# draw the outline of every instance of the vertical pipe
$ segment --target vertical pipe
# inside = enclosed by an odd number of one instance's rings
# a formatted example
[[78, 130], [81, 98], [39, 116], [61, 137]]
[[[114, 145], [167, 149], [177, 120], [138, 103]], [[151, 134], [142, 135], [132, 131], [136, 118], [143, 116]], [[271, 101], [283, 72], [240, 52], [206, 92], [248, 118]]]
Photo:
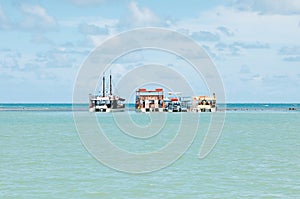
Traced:
[[103, 73], [103, 80], [102, 87], [103, 85], [102, 92], [103, 97], [105, 97], [105, 75]]
[[112, 95], [112, 76], [110, 71], [110, 95]]

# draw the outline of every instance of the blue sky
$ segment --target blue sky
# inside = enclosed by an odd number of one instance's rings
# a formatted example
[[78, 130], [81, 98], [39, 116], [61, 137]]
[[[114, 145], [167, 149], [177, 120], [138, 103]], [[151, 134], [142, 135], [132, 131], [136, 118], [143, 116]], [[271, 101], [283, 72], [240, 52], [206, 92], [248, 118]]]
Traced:
[[[135, 28], [148, 27], [161, 27], [177, 31], [193, 39], [205, 49], [214, 62], [223, 80], [228, 102], [300, 102], [300, 0], [250, 0], [174, 1], [168, 0], [164, 1], [94, 0], [28, 1], [14, 0], [8, 1], [0, 0], [0, 102], [72, 102], [73, 85], [78, 71], [86, 56], [97, 46], [107, 39], [121, 32]], [[138, 64], [145, 64], [153, 59], [153, 53], [149, 52], [139, 52], [115, 63], [113, 69], [117, 77], [119, 71], [130, 70], [131, 66]], [[162, 56], [161, 63], [168, 65], [172, 57]]]

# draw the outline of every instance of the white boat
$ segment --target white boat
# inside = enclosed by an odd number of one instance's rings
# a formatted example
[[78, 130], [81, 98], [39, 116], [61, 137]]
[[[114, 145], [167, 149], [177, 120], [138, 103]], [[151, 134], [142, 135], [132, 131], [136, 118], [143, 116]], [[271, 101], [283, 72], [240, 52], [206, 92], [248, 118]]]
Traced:
[[154, 90], [148, 90], [144, 88], [141, 88], [136, 91], [136, 102], [135, 107], [137, 112], [191, 112], [189, 111], [196, 112], [216, 112], [217, 110], [215, 93], [211, 96], [182, 97], [182, 92], [168, 92], [168, 96], [165, 96], [162, 88], [157, 88]]
[[180, 99], [176, 97], [172, 97], [174, 98], [169, 98], [165, 100], [166, 104], [166, 111], [169, 112], [180, 112], [182, 111], [182, 107]]
[[125, 105], [124, 103], [125, 99], [118, 96], [112, 94], [112, 78], [110, 74], [110, 91], [109, 95], [106, 96], [105, 93], [105, 78], [103, 75], [103, 85], [102, 95], [94, 95], [90, 94], [89, 97], [89, 111], [92, 112], [121, 112], [125, 111]]
[[188, 112], [188, 111], [190, 108], [190, 98], [188, 97], [184, 97], [180, 96], [183, 94], [180, 92], [168, 92], [168, 94], [169, 96], [165, 98], [166, 107], [165, 110], [167, 112]]
[[192, 111], [195, 112], [216, 112], [217, 108], [216, 103], [216, 97], [214, 92], [213, 95], [214, 96], [197, 96], [193, 98], [193, 107]]
[[163, 112], [165, 104], [164, 103], [164, 98], [163, 89], [161, 88], [157, 88], [154, 90], [148, 90], [144, 88], [141, 88], [136, 91], [136, 105], [135, 107], [137, 112]]

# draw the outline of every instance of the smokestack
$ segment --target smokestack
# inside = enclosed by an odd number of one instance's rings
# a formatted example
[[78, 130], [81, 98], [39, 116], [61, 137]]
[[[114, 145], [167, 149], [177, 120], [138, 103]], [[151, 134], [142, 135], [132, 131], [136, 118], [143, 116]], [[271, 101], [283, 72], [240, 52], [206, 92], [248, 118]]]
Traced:
[[112, 95], [112, 79], [111, 70], [110, 73], [110, 95]]
[[105, 74], [103, 74], [103, 80], [102, 87], [103, 85], [102, 92], [103, 97], [105, 97]]

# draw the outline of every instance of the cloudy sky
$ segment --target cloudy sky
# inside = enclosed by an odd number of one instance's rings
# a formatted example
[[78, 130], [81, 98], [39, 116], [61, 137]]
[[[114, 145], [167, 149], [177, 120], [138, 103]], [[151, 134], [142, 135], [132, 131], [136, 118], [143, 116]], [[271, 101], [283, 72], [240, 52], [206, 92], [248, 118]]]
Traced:
[[[141, 27], [161, 27], [179, 32], [192, 39], [205, 49], [215, 64], [223, 80], [228, 102], [300, 102], [300, 1], [296, 0], [221, 0], [201, 1], [197, 0], [181, 1], [168, 0], [164, 1], [155, 0], [151, 1], [143, 0], [136, 1], [122, 0], [78, 0], [28, 1], [14, 0], [8, 1], [0, 0], [0, 103], [7, 102], [71, 102], [74, 82], [81, 65], [92, 50], [106, 40], [122, 32]], [[172, 56], [155, 56], [157, 52], [147, 51], [134, 53], [117, 61], [112, 68], [115, 74], [123, 70], [128, 70], [132, 67], [149, 63], [153, 57], [160, 58], [154, 62], [172, 66]]]

